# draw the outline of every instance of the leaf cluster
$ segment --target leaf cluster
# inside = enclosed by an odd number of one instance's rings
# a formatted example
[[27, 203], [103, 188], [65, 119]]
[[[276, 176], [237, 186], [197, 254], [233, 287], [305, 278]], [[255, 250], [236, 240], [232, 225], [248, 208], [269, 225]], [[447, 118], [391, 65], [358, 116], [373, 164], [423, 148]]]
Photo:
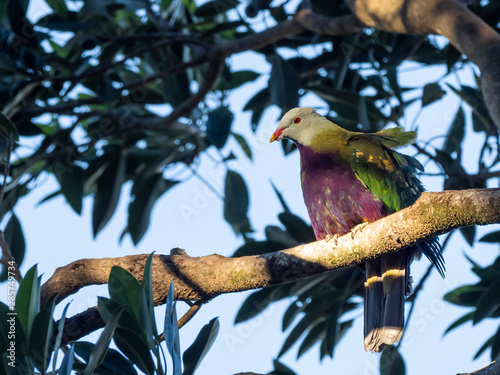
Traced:
[[[460, 286], [444, 295], [444, 300], [455, 305], [471, 309], [470, 311], [455, 321], [446, 329], [445, 334], [470, 321], [474, 325], [488, 318], [496, 319], [500, 318], [500, 257], [495, 260], [491, 266], [482, 267], [471, 259], [467, 257], [472, 266], [472, 271], [479, 279], [478, 283]], [[500, 356], [500, 326], [499, 329], [483, 344], [474, 357], [477, 358], [490, 347], [491, 350], [490, 357], [493, 362]], [[480, 241], [487, 242], [500, 242], [499, 236], [500, 232], [493, 232], [481, 238]]]
[[[164, 333], [160, 335], [157, 327], [152, 294], [152, 254], [145, 263], [142, 284], [127, 271], [115, 266], [110, 273], [108, 285], [110, 299], [99, 297], [98, 310], [106, 324], [96, 343], [81, 341], [71, 342], [66, 346], [61, 346], [64, 330], [65, 317], [69, 304], [64, 309], [61, 319], [56, 323], [53, 319], [56, 295], [52, 297], [45, 307], [40, 308], [40, 280], [35, 266], [27, 273], [20, 286], [13, 311], [5, 304], [0, 304], [3, 315], [11, 318], [12, 323], [4, 318], [0, 325], [0, 331], [4, 338], [1, 343], [3, 365], [1, 374], [33, 374], [37, 371], [42, 374], [48, 373], [49, 364], [52, 363], [52, 372], [57, 370], [59, 374], [71, 374], [74, 369], [83, 374], [116, 374], [131, 375], [140, 372], [146, 374], [165, 374], [168, 368], [162, 343], [164, 339], [171, 358], [172, 373], [177, 375], [190, 375], [194, 373], [214, 342], [219, 328], [218, 318], [214, 318], [202, 328], [192, 345], [181, 355], [173, 283], [169, 289], [164, 320]], [[60, 363], [56, 360], [61, 349], [64, 355]], [[110, 348], [111, 339], [118, 349]]]

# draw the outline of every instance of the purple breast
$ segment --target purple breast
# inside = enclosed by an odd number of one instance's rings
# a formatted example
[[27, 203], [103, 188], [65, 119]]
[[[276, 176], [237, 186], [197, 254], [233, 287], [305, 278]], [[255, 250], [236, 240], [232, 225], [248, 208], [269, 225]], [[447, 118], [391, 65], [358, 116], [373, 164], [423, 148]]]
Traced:
[[301, 176], [304, 199], [311, 221], [313, 229], [317, 239], [322, 239], [329, 234], [335, 234], [342, 235], [349, 232], [355, 226], [362, 223], [375, 221], [389, 214], [382, 202], [373, 195], [361, 182], [350, 168], [339, 158], [332, 154], [319, 154], [307, 147], [298, 144], [301, 158]]

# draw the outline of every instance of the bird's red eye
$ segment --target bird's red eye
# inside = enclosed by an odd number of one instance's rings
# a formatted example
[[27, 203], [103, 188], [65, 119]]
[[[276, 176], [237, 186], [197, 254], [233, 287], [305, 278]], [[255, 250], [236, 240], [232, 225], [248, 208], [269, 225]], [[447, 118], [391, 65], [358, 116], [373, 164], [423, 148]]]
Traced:
[[297, 117], [293, 119], [293, 122], [296, 124], [300, 123], [301, 119]]

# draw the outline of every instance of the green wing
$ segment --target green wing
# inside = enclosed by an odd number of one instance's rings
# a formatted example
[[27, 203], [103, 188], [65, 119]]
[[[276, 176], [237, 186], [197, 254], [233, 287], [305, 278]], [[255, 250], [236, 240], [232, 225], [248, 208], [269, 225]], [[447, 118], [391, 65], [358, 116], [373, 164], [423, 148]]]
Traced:
[[416, 132], [404, 132], [399, 127], [384, 130], [373, 134], [357, 134], [348, 140], [351, 167], [361, 182], [391, 211], [398, 211], [414, 203], [418, 198], [423, 190], [422, 185], [415, 175], [415, 169], [423, 170], [422, 166], [415, 158], [395, 152], [392, 148], [403, 146], [414, 140]]
[[[391, 128], [372, 134], [357, 134], [350, 138], [347, 143], [349, 148], [351, 168], [362, 183], [367, 188], [384, 203], [387, 208], [392, 211], [398, 211], [413, 204], [421, 194], [424, 189], [415, 174], [417, 168], [423, 172], [423, 167], [415, 158], [395, 152], [392, 148], [400, 147], [414, 140], [416, 132], [403, 132], [401, 128]], [[442, 277], [444, 277], [445, 267], [440, 245], [436, 237], [420, 242], [416, 245], [426, 256], [436, 268]]]

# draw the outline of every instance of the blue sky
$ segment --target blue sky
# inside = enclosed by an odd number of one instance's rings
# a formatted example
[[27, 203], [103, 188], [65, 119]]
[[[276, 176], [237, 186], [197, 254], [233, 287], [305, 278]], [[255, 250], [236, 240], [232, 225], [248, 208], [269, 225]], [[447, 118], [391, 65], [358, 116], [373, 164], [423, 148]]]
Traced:
[[[209, 192], [199, 179], [193, 178], [173, 189], [160, 200], [154, 209], [150, 227], [143, 241], [135, 248], [127, 237], [119, 246], [118, 238], [126, 222], [126, 211], [129, 185], [124, 188], [119, 207], [112, 220], [95, 241], [91, 236], [91, 199], [85, 199], [82, 217], [77, 216], [60, 197], [37, 207], [39, 201], [58, 187], [55, 179], [41, 178], [40, 187], [22, 201], [16, 211], [21, 221], [27, 240], [27, 256], [21, 269], [23, 273], [36, 262], [45, 281], [56, 268], [81, 258], [115, 257], [149, 252], [168, 253], [173, 247], [182, 247], [190, 256], [201, 256], [216, 253], [229, 256], [242, 242], [222, 219], [222, 201]], [[473, 363], [472, 358], [478, 349], [498, 327], [492, 322], [484, 322], [473, 328], [469, 323], [442, 338], [447, 326], [467, 311], [443, 302], [442, 295], [457, 286], [476, 281], [464, 256], [464, 252], [482, 265], [489, 264], [498, 254], [498, 246], [477, 245], [471, 250], [456, 232], [446, 252], [447, 277], [444, 281], [434, 272], [420, 296], [402, 347], [408, 374], [433, 373], [455, 373], [475, 370], [489, 363], [489, 351]], [[254, 152], [253, 163], [246, 158], [232, 139], [226, 147], [239, 156], [231, 166], [243, 174], [249, 186], [251, 197], [250, 218], [259, 238], [263, 238], [262, 230], [266, 224], [279, 224], [275, 216], [282, 210], [269, 182], [274, 182], [294, 212], [307, 219], [300, 188], [298, 153], [284, 159], [279, 144], [269, 144], [268, 140], [277, 123], [280, 110], [272, 106], [266, 113], [256, 134], [250, 131], [250, 113], [241, 112], [245, 103], [267, 83], [267, 75], [231, 94], [229, 102], [235, 114], [234, 130], [247, 138]], [[180, 331], [182, 351], [188, 347], [202, 326], [215, 316], [219, 317], [221, 325], [218, 339], [196, 374], [228, 374], [246, 371], [267, 373], [286, 336], [281, 331], [281, 317], [287, 305], [286, 301], [274, 305], [252, 321], [233, 327], [234, 316], [248, 292], [220, 296], [204, 306], [191, 322]], [[320, 364], [318, 348], [314, 347], [296, 363], [295, 358], [297, 348], [292, 348], [281, 360], [300, 374], [378, 374], [379, 355], [363, 351], [362, 318], [358, 320], [337, 348], [334, 360], [326, 359]], [[419, 139], [428, 139], [439, 134], [445, 134], [458, 105], [458, 99], [450, 92], [444, 99], [426, 108], [418, 118]], [[98, 296], [107, 294], [107, 286], [94, 286], [81, 291], [67, 300], [72, 300], [68, 315], [72, 315], [96, 304]], [[408, 65], [400, 78], [405, 85], [421, 86], [443, 75], [441, 70], [415, 69], [415, 65]], [[269, 67], [263, 59], [252, 53], [245, 53], [230, 58], [235, 70], [248, 69], [269, 73]], [[198, 172], [221, 193], [224, 175], [209, 158], [202, 157]], [[476, 160], [483, 137], [472, 133], [469, 126], [464, 160]], [[423, 177], [427, 190], [441, 190], [442, 183], [440, 179]], [[41, 0], [32, 0], [30, 10], [33, 18], [47, 7]], [[415, 281], [427, 268], [428, 262], [424, 259], [412, 267]], [[305, 97], [301, 105], [324, 107], [321, 102]], [[416, 104], [407, 118], [411, 124], [419, 108]], [[185, 207], [194, 207], [196, 214], [188, 216], [182, 214]], [[459, 79], [472, 85], [472, 75], [465, 74]], [[492, 231], [493, 227], [479, 229], [480, 234]], [[184, 304], [179, 304], [178, 316], [185, 310]], [[476, 165], [466, 163], [471, 172]], [[160, 307], [157, 312], [160, 317], [164, 309]], [[356, 311], [357, 316], [362, 317], [362, 311]]]

